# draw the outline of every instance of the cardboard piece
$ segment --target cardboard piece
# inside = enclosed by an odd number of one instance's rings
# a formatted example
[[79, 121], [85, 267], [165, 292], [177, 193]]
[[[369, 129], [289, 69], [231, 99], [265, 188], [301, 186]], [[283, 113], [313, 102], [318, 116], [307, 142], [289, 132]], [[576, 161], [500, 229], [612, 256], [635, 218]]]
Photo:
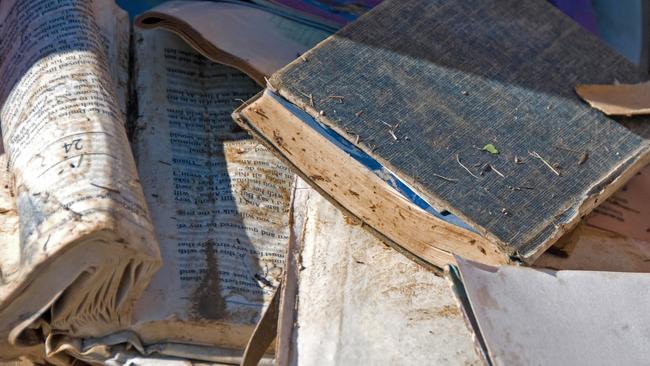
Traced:
[[591, 84], [577, 85], [575, 90], [578, 95], [593, 107], [601, 111], [607, 115], [621, 115], [626, 116], [650, 114], [650, 81], [634, 84], [615, 84], [611, 85], [601, 84]]

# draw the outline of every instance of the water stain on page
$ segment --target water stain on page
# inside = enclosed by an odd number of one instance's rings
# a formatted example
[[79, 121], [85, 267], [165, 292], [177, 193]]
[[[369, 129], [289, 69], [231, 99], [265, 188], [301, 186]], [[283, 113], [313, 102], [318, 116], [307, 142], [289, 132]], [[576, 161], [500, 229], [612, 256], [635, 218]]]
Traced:
[[221, 294], [221, 289], [217, 258], [215, 252], [215, 244], [213, 240], [208, 240], [205, 244], [205, 254], [206, 270], [201, 281], [192, 295], [193, 315], [199, 318], [215, 320], [226, 318], [226, 309], [225, 302]]
[[436, 309], [436, 310], [435, 314], [439, 317], [452, 318], [458, 317], [461, 315], [460, 311], [456, 305], [455, 304], [453, 305], [447, 305], [443, 306], [440, 308]]

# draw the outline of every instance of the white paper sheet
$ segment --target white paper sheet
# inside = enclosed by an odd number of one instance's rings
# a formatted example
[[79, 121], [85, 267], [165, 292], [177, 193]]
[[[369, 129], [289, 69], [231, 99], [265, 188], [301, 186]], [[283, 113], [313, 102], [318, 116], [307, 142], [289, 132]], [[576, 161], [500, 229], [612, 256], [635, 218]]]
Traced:
[[510, 266], [491, 267], [457, 258], [458, 266], [466, 294], [471, 305], [471, 310], [477, 321], [479, 329], [473, 330], [483, 336], [493, 365], [637, 365], [648, 364], [650, 357], [650, 274], [588, 271], [552, 271]]
[[[389, 247], [344, 215], [324, 198], [301, 182], [298, 186], [294, 203], [294, 227], [292, 231], [299, 234], [303, 247], [295, 259], [299, 262], [297, 298], [284, 301], [295, 301], [295, 322], [291, 332], [290, 346], [279, 349], [278, 365], [478, 365], [479, 361], [473, 348], [471, 336], [464, 324], [462, 316], [444, 279], [425, 269]], [[305, 204], [305, 210], [300, 212], [300, 202]], [[278, 335], [283, 338], [287, 333]]]

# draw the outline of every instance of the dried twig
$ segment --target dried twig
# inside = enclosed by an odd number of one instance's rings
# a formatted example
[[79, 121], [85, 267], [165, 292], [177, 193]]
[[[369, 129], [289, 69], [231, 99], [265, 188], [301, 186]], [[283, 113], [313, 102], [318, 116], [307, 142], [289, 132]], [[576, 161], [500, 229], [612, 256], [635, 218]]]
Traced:
[[236, 98], [233, 100], [241, 102], [243, 105], [248, 106], [249, 106], [249, 103], [246, 101], [240, 98]]
[[244, 100], [240, 98], [234, 98], [235, 101], [238, 101], [245, 105], [248, 105], [248, 103]]
[[505, 178], [505, 176], [493, 166], [494, 165], [489, 164], [491, 170], [492, 170], [496, 173], [503, 178]]
[[581, 165], [586, 162], [589, 156], [589, 155], [588, 151], [584, 151], [577, 163], [579, 165]]
[[338, 101], [340, 103], [338, 104], [343, 104], [344, 100], [344, 98], [343, 96], [335, 95], [330, 95], [320, 101], [322, 102], [328, 99], [334, 99]]
[[398, 127], [399, 128], [400, 123], [398, 123], [394, 126], [387, 123], [383, 121], [380, 121], [380, 122], [388, 127], [389, 127], [389, 133], [395, 141], [399, 140], [395, 133], [395, 131]]
[[508, 188], [514, 191], [521, 191], [523, 189], [529, 190], [533, 190], [534, 189], [533, 187], [523, 186], [513, 186], [509, 185]]
[[460, 155], [456, 154], [456, 159], [458, 164], [468, 172], [469, 174], [477, 179], [479, 179], [479, 177], [474, 174], [460, 161], [459, 156]]
[[264, 77], [264, 79], [266, 83], [267, 88], [272, 92], [275, 93], [277, 92], [277, 88], [276, 88], [272, 85], [267, 77]]
[[529, 155], [542, 161], [552, 172], [558, 176], [560, 176], [560, 173], [549, 163], [536, 152], [534, 151], [530, 152], [529, 150]]
[[459, 180], [451, 178], [450, 178], [434, 173], [431, 174], [439, 178], [449, 182], [455, 183]]
[[315, 108], [314, 97], [313, 99], [313, 94], [309, 93], [310, 94], [307, 94], [301, 91], [298, 91], [299, 93], [308, 98], [309, 98], [310, 106], [313, 108]]

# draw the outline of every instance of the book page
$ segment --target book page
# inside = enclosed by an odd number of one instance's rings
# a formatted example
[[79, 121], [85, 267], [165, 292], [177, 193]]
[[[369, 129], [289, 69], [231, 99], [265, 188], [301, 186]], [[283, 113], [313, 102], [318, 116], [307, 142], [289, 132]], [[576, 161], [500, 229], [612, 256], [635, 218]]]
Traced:
[[650, 205], [650, 166], [646, 166], [627, 182], [625, 186], [610, 197], [585, 218], [579, 226], [563, 237], [534, 263], [534, 266], [555, 269], [590, 270], [628, 272], [650, 272]]
[[[14, 185], [13, 174], [7, 170], [7, 158], [0, 140], [0, 267], [3, 277], [7, 274], [19, 271], [20, 261], [19, 228], [19, 219], [15, 204]], [[2, 361], [20, 357], [25, 361], [24, 363], [16, 361], [15, 365], [33, 365], [28, 360], [44, 363], [43, 352], [44, 345], [35, 342], [29, 346], [20, 348], [20, 350], [15, 349], [7, 350], [5, 345], [0, 345], [0, 364], [9, 366], [15, 363], [3, 362]]]
[[8, 341], [22, 343], [18, 329], [26, 327], [42, 313], [48, 311], [47, 326], [42, 332], [70, 332], [82, 335], [101, 335], [128, 323], [133, 299], [146, 285], [159, 263], [159, 253], [124, 127], [128, 53], [128, 18], [112, 2], [74, 0], [44, 1], [8, 0], [0, 3], [0, 118], [8, 169], [13, 175], [19, 233], [8, 267], [2, 268], [2, 283], [0, 287], [0, 335], [14, 328]]
[[[33, 223], [25, 222], [21, 240], [24, 244], [23, 253], [38, 252], [31, 246], [43, 244], [39, 240], [51, 236], [51, 244], [67, 242], [53, 238], [70, 237], [66, 224], [75, 222], [75, 233], [82, 232], [81, 227], [91, 228], [108, 210], [116, 211], [135, 227], [149, 229], [136, 171], [123, 128], [124, 116], [119, 107], [116, 85], [109, 76], [116, 71], [108, 60], [117, 57], [116, 50], [107, 48], [115, 42], [102, 33], [95, 17], [98, 9], [89, 1], [65, 0], [54, 4], [46, 2], [4, 1], [0, 13], [2, 20], [2, 63], [0, 67], [0, 98], [3, 136], [11, 170], [16, 174], [17, 197], [20, 214]], [[11, 42], [17, 37], [22, 37], [23, 42]], [[73, 24], [69, 20], [72, 16], [78, 20]]]
[[284, 66], [331, 34], [332, 30], [320, 28], [315, 24], [301, 22], [287, 18], [245, 3], [237, 4], [222, 2], [188, 1], [170, 1], [140, 15], [136, 20], [139, 26], [147, 28], [159, 27], [174, 31], [200, 52], [213, 61], [233, 66], [245, 72], [263, 86], [264, 79], [280, 68]]
[[[478, 365], [479, 361], [474, 351], [472, 340], [446, 281], [386, 245], [361, 227], [356, 220], [350, 220], [328, 201], [303, 182], [299, 180], [294, 201], [293, 222], [299, 225], [292, 228], [298, 248], [290, 248], [289, 267], [296, 264], [295, 281], [297, 286], [295, 298], [285, 298], [286, 306], [280, 325], [279, 342], [287, 341], [278, 351], [278, 365], [389, 365], [450, 364]], [[293, 319], [287, 319], [287, 310], [293, 313]], [[289, 277], [283, 286], [292, 286]]]
[[648, 165], [634, 176], [625, 186], [596, 208], [586, 219], [588, 224], [594, 226], [633, 238], [647, 242], [646, 248], [650, 249], [650, 165]]
[[19, 219], [15, 204], [14, 186], [13, 174], [7, 170], [7, 157], [0, 141], [0, 244], [0, 266], [3, 276], [8, 273], [12, 273], [17, 271], [20, 264], [20, 248], [18, 240], [19, 226]]
[[532, 266], [539, 268], [547, 268], [557, 270], [581, 270], [627, 272], [650, 272], [650, 247], [647, 242], [618, 234], [591, 226], [587, 223], [583, 222], [571, 232], [560, 239], [556, 245], [542, 255]]
[[582, 84], [575, 87], [576, 93], [590, 105], [608, 115], [619, 115], [626, 116], [650, 114], [650, 82], [644, 82], [635, 84]]
[[[290, 189], [293, 176], [273, 155], [251, 138], [233, 122], [230, 116], [235, 107], [260, 90], [254, 81], [239, 71], [209, 61], [172, 33], [156, 30], [136, 31], [136, 87], [139, 109], [133, 144], [141, 180], [161, 247], [164, 265], [137, 304], [134, 329], [145, 343], [160, 342], [196, 342], [243, 349], [252, 329], [277, 285], [282, 271], [288, 235], [288, 213]], [[180, 329], [195, 329], [184, 334]]]

